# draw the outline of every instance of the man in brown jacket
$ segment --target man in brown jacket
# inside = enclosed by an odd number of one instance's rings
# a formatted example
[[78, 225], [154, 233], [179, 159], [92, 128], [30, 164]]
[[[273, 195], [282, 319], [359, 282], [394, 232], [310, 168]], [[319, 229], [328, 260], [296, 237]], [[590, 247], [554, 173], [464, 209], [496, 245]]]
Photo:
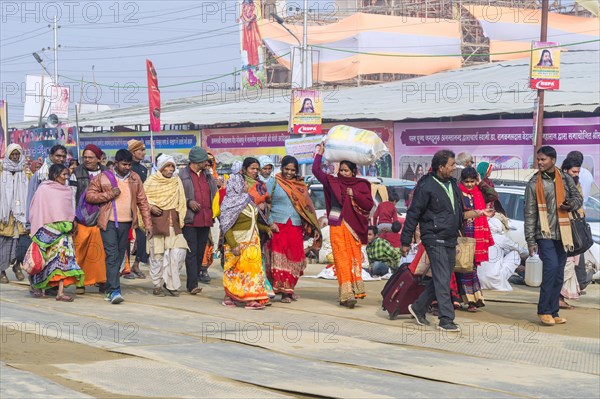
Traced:
[[120, 291], [119, 271], [125, 255], [128, 244], [129, 231], [138, 227], [138, 207], [142, 217], [148, 238], [152, 236], [152, 226], [149, 207], [140, 176], [131, 170], [132, 155], [129, 151], [122, 149], [116, 152], [114, 182], [106, 173], [91, 181], [86, 197], [86, 202], [100, 205], [100, 213], [97, 224], [100, 229], [106, 257], [106, 271], [107, 275], [106, 292], [106, 300], [113, 304], [117, 304], [124, 301]]

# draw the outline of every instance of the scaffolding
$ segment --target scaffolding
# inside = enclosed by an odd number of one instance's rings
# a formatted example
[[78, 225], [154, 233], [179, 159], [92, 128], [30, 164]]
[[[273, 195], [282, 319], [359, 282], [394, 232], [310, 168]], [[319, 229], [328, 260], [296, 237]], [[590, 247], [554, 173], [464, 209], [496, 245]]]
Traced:
[[[334, 18], [309, 18], [310, 23], [320, 25], [332, 23], [356, 12], [395, 16], [402, 16], [416, 18], [445, 20], [458, 19], [460, 23], [462, 64], [464, 66], [490, 62], [489, 51], [490, 53], [489, 39], [485, 37], [481, 24], [469, 11], [469, 5], [496, 7], [503, 7], [524, 10], [541, 9], [541, 0], [500, 0], [496, 1], [484, 0], [356, 0], [354, 5], [350, 0], [337, 0], [338, 7]], [[331, 83], [315, 82], [315, 86], [319, 87], [348, 86], [360, 86], [413, 78], [417, 75], [383, 73], [360, 75], [352, 79]], [[267, 65], [267, 73], [269, 84], [276, 87], [289, 87], [291, 78], [291, 72], [274, 61], [272, 54], [268, 54], [272, 62]], [[550, 4], [550, 11], [569, 15], [593, 17], [591, 13], [573, 1], [553, 0]], [[292, 24], [301, 22], [301, 16], [297, 14], [286, 18], [286, 23]]]

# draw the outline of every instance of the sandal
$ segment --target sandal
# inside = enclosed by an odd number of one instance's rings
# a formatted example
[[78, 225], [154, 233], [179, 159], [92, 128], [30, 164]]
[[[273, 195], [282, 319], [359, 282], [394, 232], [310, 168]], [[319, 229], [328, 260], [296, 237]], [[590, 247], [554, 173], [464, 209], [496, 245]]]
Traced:
[[352, 309], [354, 308], [357, 302], [356, 299], [351, 299], [349, 300], [340, 302], [340, 305], [343, 306], [348, 307], [346, 308]]
[[575, 308], [574, 306], [569, 304], [564, 301], [560, 301], [559, 308], [561, 309], [565, 309], [570, 310]]
[[230, 298], [229, 297], [225, 297], [222, 303], [222, 305], [230, 308], [235, 308], [236, 306], [235, 302]]
[[298, 301], [299, 297], [299, 296], [295, 294], [291, 294], [290, 297], [292, 300], [293, 301]]
[[33, 298], [42, 299], [46, 298], [46, 296], [43, 290], [36, 288], [32, 288], [30, 292], [30, 293]]
[[179, 295], [179, 294], [178, 290], [171, 290], [167, 288], [166, 283], [165, 284], [164, 282], [163, 287], [170, 295], [174, 297], [178, 297]]
[[257, 301], [252, 301], [245, 306], [245, 309], [250, 310], [257, 310], [264, 309], [265, 307], [264, 305]]
[[467, 312], [469, 312], [473, 313], [477, 312], [477, 308], [478, 309], [476, 305], [472, 304], [470, 304], [467, 309]]
[[292, 298], [289, 296], [283, 296], [281, 300], [281, 303], [290, 303], [292, 302]]
[[141, 271], [132, 271], [131, 274], [133, 274], [136, 278], [141, 279], [146, 279], [146, 275], [140, 270]]
[[73, 302], [74, 300], [75, 299], [71, 296], [63, 294], [63, 295], [56, 296], [56, 301], [67, 302]]

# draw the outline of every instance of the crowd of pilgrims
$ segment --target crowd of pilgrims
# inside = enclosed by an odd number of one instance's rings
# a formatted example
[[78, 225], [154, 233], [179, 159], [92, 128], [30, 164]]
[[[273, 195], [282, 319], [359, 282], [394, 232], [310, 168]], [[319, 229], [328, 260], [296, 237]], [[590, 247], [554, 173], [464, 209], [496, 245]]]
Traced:
[[[66, 166], [67, 150], [61, 145], [53, 146], [46, 160], [32, 176], [25, 164], [25, 154], [18, 144], [9, 145], [2, 163], [0, 206], [0, 247], [1, 283], [8, 283], [7, 270], [11, 266], [17, 279], [23, 280], [27, 271], [33, 298], [55, 296], [57, 301], [72, 302], [76, 296], [64, 292], [66, 286], [75, 285], [77, 294], [84, 294], [86, 287], [97, 286], [108, 302], [114, 304], [124, 302], [119, 278], [148, 278], [140, 268], [140, 262], [148, 265], [153, 294], [157, 296], [178, 296], [184, 291], [194, 296], [202, 292], [199, 283], [210, 283], [208, 268], [213, 261], [213, 253], [222, 253], [224, 298], [221, 304], [227, 307], [244, 306], [248, 310], [263, 309], [274, 299], [289, 303], [298, 299], [295, 288], [307, 265], [307, 255], [318, 253], [323, 242], [321, 229], [328, 225], [335, 275], [339, 284], [339, 305], [352, 309], [366, 294], [363, 280], [364, 246], [368, 255], [368, 270], [374, 275], [382, 275], [397, 268], [403, 255], [399, 231], [401, 226], [393, 194], [375, 210], [370, 183], [357, 175], [357, 164], [343, 160], [336, 175], [324, 172], [322, 149], [315, 155], [312, 172], [324, 188], [327, 220], [319, 220], [296, 158], [288, 155], [281, 159], [280, 171], [276, 172], [270, 157], [248, 157], [224, 180], [217, 175], [215, 158], [203, 148], [192, 147], [187, 166], [178, 169], [173, 157], [160, 153], [151, 174], [142, 163], [146, 150], [143, 141], [129, 140], [127, 149], [118, 150], [112, 163], [101, 162], [107, 156], [94, 144], [86, 145], [79, 165]], [[494, 244], [492, 236], [495, 225], [501, 232], [501, 223], [492, 219], [499, 205], [498, 196], [487, 176], [490, 168], [487, 163], [477, 170], [468, 166], [459, 170], [458, 180], [464, 211], [464, 235], [477, 239], [473, 273], [454, 274], [450, 284], [454, 306], [474, 311], [485, 305], [476, 268], [488, 259], [488, 248]], [[92, 223], [81, 223], [80, 212], [91, 208], [96, 214]], [[221, 238], [215, 243], [210, 232], [217, 219]], [[184, 289], [180, 277], [184, 264], [186, 277]], [[135, 258], [129, 251], [134, 240]], [[412, 243], [419, 240], [417, 230]]]

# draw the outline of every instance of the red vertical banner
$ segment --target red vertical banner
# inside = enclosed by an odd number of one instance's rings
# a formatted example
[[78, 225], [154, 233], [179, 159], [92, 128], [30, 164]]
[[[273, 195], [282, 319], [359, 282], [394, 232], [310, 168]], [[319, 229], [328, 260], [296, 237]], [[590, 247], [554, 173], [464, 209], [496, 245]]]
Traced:
[[160, 115], [161, 106], [160, 103], [160, 91], [158, 87], [158, 81], [156, 72], [151, 61], [147, 59], [146, 63], [147, 65], [148, 94], [149, 98], [150, 129], [153, 132], [158, 132], [161, 130]]

